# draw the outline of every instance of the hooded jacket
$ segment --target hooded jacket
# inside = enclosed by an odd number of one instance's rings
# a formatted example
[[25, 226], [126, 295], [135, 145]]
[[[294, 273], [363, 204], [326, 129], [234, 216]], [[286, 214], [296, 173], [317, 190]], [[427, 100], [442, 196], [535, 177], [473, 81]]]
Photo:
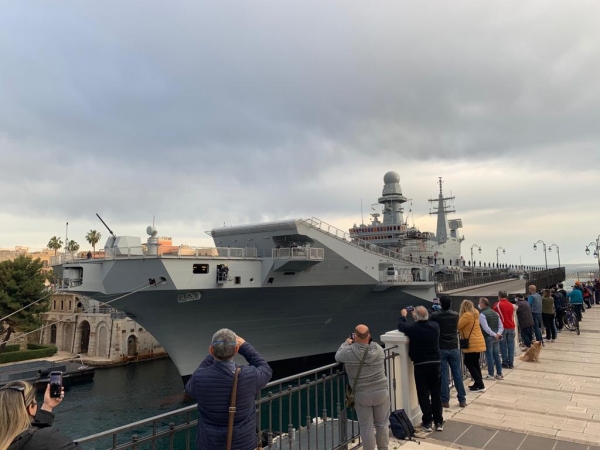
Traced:
[[457, 312], [450, 310], [446, 310], [442, 309], [441, 311], [436, 311], [430, 315], [430, 320], [437, 323], [440, 328], [440, 337], [439, 341], [441, 350], [454, 350], [459, 348], [458, 341], [457, 325], [458, 325], [459, 316]]
[[532, 314], [531, 309], [527, 301], [522, 299], [516, 302], [517, 308], [517, 316], [520, 328], [522, 329], [534, 326], [534, 323]]
[[462, 339], [469, 339], [469, 348], [465, 349], [462, 349], [463, 353], [467, 353], [482, 352], [486, 351], [486, 346], [482, 330], [479, 324], [479, 314], [476, 310], [472, 312], [466, 312], [462, 315], [460, 317], [458, 325], [458, 329]]
[[8, 450], [71, 450], [80, 449], [79, 445], [61, 432], [56, 428], [52, 427], [54, 419], [54, 414], [40, 409], [39, 408], [31, 427], [26, 430], [17, 436], [8, 448]]

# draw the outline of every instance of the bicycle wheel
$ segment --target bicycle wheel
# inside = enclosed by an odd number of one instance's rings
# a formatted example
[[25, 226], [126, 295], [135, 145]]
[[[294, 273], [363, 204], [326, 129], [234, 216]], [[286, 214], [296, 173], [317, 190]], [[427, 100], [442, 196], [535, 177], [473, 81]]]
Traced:
[[575, 327], [574, 326], [573, 319], [577, 320], [571, 314], [567, 313], [563, 318], [563, 322], [566, 329], [570, 331], [576, 331]]

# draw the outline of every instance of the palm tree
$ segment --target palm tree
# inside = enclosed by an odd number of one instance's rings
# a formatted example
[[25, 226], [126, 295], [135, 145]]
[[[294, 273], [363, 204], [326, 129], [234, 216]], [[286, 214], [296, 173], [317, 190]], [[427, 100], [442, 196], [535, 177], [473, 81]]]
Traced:
[[76, 242], [74, 240], [70, 240], [66, 246], [66, 250], [70, 252], [70, 253], [74, 253], [78, 251], [80, 247], [80, 245]]
[[85, 237], [86, 241], [90, 244], [91, 244], [93, 248], [94, 255], [95, 257], [95, 245], [100, 241], [101, 237], [101, 233], [95, 230], [90, 230]]
[[57, 251], [61, 248], [62, 248], [63, 243], [60, 237], [54, 236], [50, 239], [50, 240], [47, 246], [49, 249], [53, 249], [55, 252], [55, 257], [57, 253]]

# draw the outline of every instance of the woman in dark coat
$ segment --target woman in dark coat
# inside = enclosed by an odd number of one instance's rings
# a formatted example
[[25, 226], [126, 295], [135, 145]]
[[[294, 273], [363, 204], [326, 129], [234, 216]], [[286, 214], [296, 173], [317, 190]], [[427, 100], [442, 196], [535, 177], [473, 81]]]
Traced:
[[65, 398], [63, 393], [60, 398], [50, 398], [50, 384], [46, 388], [43, 405], [38, 408], [33, 387], [25, 381], [13, 381], [0, 388], [0, 450], [73, 450], [81, 448], [60, 431], [52, 426], [54, 418], [53, 409]]

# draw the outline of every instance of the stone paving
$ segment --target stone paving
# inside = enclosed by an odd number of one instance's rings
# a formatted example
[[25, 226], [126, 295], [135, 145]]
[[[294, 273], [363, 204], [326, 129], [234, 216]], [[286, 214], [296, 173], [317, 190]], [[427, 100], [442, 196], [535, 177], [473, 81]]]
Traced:
[[486, 382], [487, 392], [468, 395], [468, 405], [465, 409], [458, 408], [455, 395], [449, 408], [444, 411], [446, 422], [443, 432], [435, 432], [424, 435], [420, 445], [395, 441], [389, 448], [432, 450], [448, 449], [523, 450], [600, 450], [600, 332], [600, 305], [586, 311], [581, 325], [581, 336], [563, 329], [555, 343], [548, 342], [542, 351], [539, 364], [515, 360], [515, 369], [504, 371], [505, 380]]

